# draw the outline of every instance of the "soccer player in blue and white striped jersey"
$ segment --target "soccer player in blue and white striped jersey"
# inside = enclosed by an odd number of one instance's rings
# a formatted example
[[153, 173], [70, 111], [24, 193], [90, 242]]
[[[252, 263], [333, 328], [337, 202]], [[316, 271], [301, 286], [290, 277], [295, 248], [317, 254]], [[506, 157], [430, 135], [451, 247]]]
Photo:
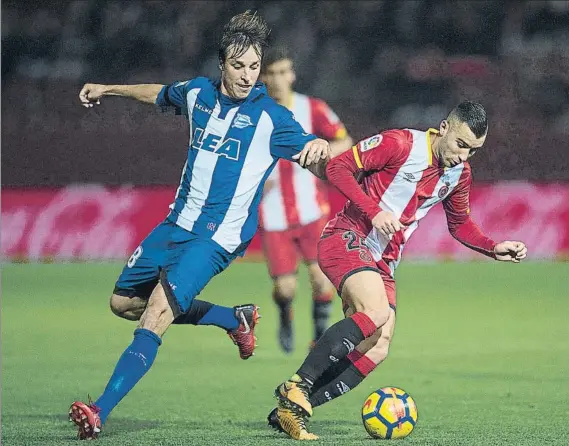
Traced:
[[70, 419], [79, 427], [79, 438], [90, 439], [97, 437], [110, 412], [152, 366], [164, 333], [172, 323], [191, 323], [199, 325], [214, 325], [225, 329], [238, 348], [242, 359], [252, 356], [255, 345], [254, 328], [258, 318], [257, 306], [250, 304], [229, 308], [194, 299], [213, 277], [221, 272], [238, 256], [242, 255], [257, 229], [258, 209], [264, 183], [279, 159], [295, 160], [323, 179], [329, 155], [329, 143], [305, 132], [288, 110], [269, 97], [264, 85], [257, 81], [269, 31], [267, 24], [261, 17], [248, 11], [232, 18], [225, 27], [219, 51], [221, 77], [219, 81], [201, 77], [171, 84], [115, 85], [86, 84], [80, 92], [80, 100], [85, 107], [93, 107], [105, 95], [129, 97], [143, 102], [179, 108], [188, 117], [190, 129], [188, 156], [174, 201], [165, 220], [153, 230], [134, 252], [117, 281], [111, 300], [111, 307], [114, 313], [127, 319], [140, 321], [132, 342], [121, 356], [103, 394], [93, 403], [74, 402], [70, 409]]

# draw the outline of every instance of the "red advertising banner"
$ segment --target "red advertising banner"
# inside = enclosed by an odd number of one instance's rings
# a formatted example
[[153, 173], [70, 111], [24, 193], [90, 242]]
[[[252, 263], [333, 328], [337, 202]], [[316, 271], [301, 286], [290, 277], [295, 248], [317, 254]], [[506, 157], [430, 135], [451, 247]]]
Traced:
[[[47, 259], [59, 260], [126, 259], [153, 227], [165, 217], [175, 192], [176, 187], [109, 187], [97, 185], [80, 185], [57, 189], [3, 189], [2, 194], [2, 219], [1, 246], [3, 259], [39, 261]], [[507, 239], [522, 240], [527, 243], [531, 258], [552, 259], [569, 256], [569, 184], [536, 184], [515, 182], [476, 186], [471, 193], [472, 216], [488, 235], [498, 241]], [[459, 260], [481, 257], [456, 242], [448, 233], [442, 206], [436, 206], [425, 218], [405, 249], [404, 258], [438, 259], [442, 258]], [[334, 190], [330, 197], [333, 212], [339, 211], [344, 202], [343, 197]], [[256, 236], [248, 250], [248, 256], [260, 253], [260, 244]]]

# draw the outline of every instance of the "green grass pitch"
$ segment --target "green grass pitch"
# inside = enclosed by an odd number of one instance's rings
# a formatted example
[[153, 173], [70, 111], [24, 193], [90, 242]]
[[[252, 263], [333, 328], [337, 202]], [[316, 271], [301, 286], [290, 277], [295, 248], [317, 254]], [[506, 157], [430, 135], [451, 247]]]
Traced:
[[[427, 445], [569, 445], [569, 263], [529, 263], [520, 265], [484, 263], [403, 264], [398, 272], [398, 321], [389, 359], [355, 390], [316, 411], [309, 428], [322, 437], [318, 444], [372, 445], [360, 422], [360, 408], [367, 395], [380, 386], [393, 385], [405, 389], [415, 398], [419, 409], [419, 423], [405, 444]], [[274, 404], [272, 393], [276, 385], [294, 372], [305, 356], [312, 331], [310, 316], [310, 297], [306, 275], [302, 272], [296, 305], [296, 352], [286, 357], [278, 349], [276, 339], [277, 314], [270, 299], [271, 286], [263, 264], [237, 263], [212, 281], [200, 297], [220, 304], [258, 303], [264, 316], [258, 329], [259, 345], [256, 357], [243, 362], [225, 333], [213, 327], [174, 326], [168, 331], [153, 368], [112, 413], [99, 440], [101, 445], [290, 445], [293, 441], [267, 428], [265, 417]], [[75, 399], [99, 396], [120, 354], [131, 341], [135, 323], [116, 318], [108, 309], [108, 299], [121, 264], [55, 264], [51, 265], [4, 265], [2, 273], [2, 445], [43, 445], [77, 444], [75, 430], [66, 419], [69, 404]], [[336, 302], [334, 317], [340, 318], [340, 304]]]

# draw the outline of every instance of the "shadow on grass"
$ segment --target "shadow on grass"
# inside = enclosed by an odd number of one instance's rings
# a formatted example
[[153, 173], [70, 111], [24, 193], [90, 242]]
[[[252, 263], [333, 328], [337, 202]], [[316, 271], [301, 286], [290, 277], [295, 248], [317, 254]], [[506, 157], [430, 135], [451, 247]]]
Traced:
[[[4, 416], [2, 422], [3, 426], [13, 424], [21, 427], [31, 425], [37, 426], [41, 425], [45, 426], [48, 432], [44, 435], [40, 434], [34, 434], [33, 441], [44, 440], [53, 442], [55, 440], [63, 441], [76, 439], [76, 426], [68, 421], [68, 416], [57, 414], [58, 415], [49, 414], [45, 415], [37, 414], [27, 414], [25, 415], [18, 415]], [[146, 420], [133, 418], [113, 417], [109, 422], [109, 429], [104, 432], [104, 437], [110, 437], [122, 435], [131, 432], [138, 432], [144, 430], [150, 430], [171, 425], [174, 423], [164, 423], [157, 420]], [[194, 430], [199, 428], [199, 426], [188, 423], [175, 423]], [[49, 427], [53, 427], [56, 430], [50, 430]]]
[[[173, 429], [177, 432], [183, 432], [187, 433], [198, 432], [203, 435], [204, 427], [213, 424], [195, 421], [147, 420], [137, 418], [119, 417], [113, 417], [109, 421], [101, 437], [110, 439], [122, 437], [126, 434], [145, 431], [158, 430], [169, 430]], [[19, 425], [20, 429], [28, 425], [41, 425], [45, 426], [44, 433], [37, 433], [33, 435], [33, 442], [46, 443], [72, 441], [76, 439], [76, 427], [68, 421], [68, 417], [57, 414], [53, 415], [29, 414], [4, 417], [3, 421], [4, 425], [13, 423]], [[253, 421], [242, 421], [228, 420], [227, 427], [236, 428], [248, 433], [252, 438], [262, 439], [287, 439], [286, 435], [270, 428], [265, 420]], [[343, 420], [315, 420], [309, 423], [309, 430], [324, 431], [328, 434], [342, 434], [354, 427], [354, 423]]]

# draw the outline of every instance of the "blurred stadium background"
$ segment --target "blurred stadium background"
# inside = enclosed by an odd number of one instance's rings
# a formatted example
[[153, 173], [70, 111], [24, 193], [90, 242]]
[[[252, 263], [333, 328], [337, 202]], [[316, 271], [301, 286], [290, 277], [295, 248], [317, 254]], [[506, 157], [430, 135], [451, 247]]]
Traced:
[[[476, 185], [472, 197], [473, 216], [494, 239], [524, 239], [532, 259], [548, 262], [517, 267], [484, 261], [448, 237], [441, 209], [433, 210], [406, 249], [405, 258], [430, 261], [401, 267], [400, 302], [403, 309], [398, 336], [384, 372], [378, 372], [375, 380], [324, 411], [329, 424], [319, 425], [335, 442], [358, 441], [365, 437], [358, 424], [358, 406], [370, 391], [387, 383], [408, 388], [425, 412], [414, 438], [422, 444], [440, 444], [441, 431], [450, 444], [569, 444], [569, 433], [565, 421], [569, 399], [568, 328], [561, 316], [569, 311], [569, 1], [2, 1], [2, 300], [3, 439], [5, 444], [62, 444], [74, 435], [62, 427], [67, 404], [88, 391], [97, 394], [133, 326], [121, 320], [115, 320], [107, 309], [107, 299], [122, 263], [153, 226], [164, 217], [179, 180], [186, 154], [187, 128], [183, 117], [124, 100], [107, 98], [100, 107], [88, 111], [79, 106], [78, 93], [82, 83], [169, 83], [199, 75], [217, 76], [217, 44], [223, 25], [233, 14], [255, 8], [272, 26], [272, 42], [286, 43], [293, 51], [300, 92], [324, 98], [342, 119], [355, 140], [394, 126], [424, 128], [434, 125], [461, 99], [480, 100], [487, 108], [491, 125], [485, 148], [472, 160]], [[120, 444], [157, 444], [173, 428], [180, 429], [180, 415], [166, 415], [167, 422], [159, 423], [181, 391], [163, 381], [190, 376], [181, 384], [182, 404], [192, 407], [209, 396], [195, 359], [216, 379], [211, 391], [224, 392], [258, 372], [255, 364], [238, 364], [226, 339], [211, 339], [212, 330], [190, 330], [195, 343], [189, 346], [183, 327], [173, 327], [169, 349], [179, 356], [161, 359], [167, 364], [145, 378], [144, 391], [128, 396], [114, 428], [129, 435], [114, 437]], [[305, 276], [298, 299], [298, 348], [293, 358], [282, 357], [274, 340], [275, 311], [271, 308], [269, 279], [260, 263], [235, 264], [226, 279], [214, 282], [203, 297], [232, 305], [245, 299], [263, 303], [267, 316], [261, 334], [265, 370], [255, 387], [260, 408], [243, 411], [243, 402], [227, 401], [225, 408], [235, 410], [233, 427], [216, 425], [224, 405], [201, 409], [200, 422], [211, 428], [213, 439], [193, 425], [191, 434], [198, 444], [269, 444], [277, 435], [264, 433], [262, 417], [270, 409], [271, 388], [303, 358], [309, 338], [309, 294]], [[211, 348], [229, 357], [214, 364], [237, 369], [229, 383], [209, 361]], [[93, 340], [88, 348], [79, 339], [77, 332], [94, 329], [99, 333], [121, 333], [109, 341], [106, 335]], [[443, 291], [430, 281], [435, 276], [441, 282], [461, 281], [459, 288], [469, 289], [458, 301], [456, 282]], [[510, 412], [496, 427], [487, 406]], [[259, 243], [255, 240], [244, 260], [259, 260]], [[338, 193], [330, 191], [334, 212], [344, 204]], [[137, 398], [149, 407], [147, 415], [137, 411]], [[434, 328], [425, 315], [447, 322]], [[41, 413], [28, 416], [30, 401]], [[96, 260], [96, 263], [71, 265], [67, 262]], [[42, 436], [29, 433], [40, 423]], [[154, 391], [165, 399], [156, 407]], [[479, 418], [466, 417], [464, 412], [474, 410]], [[491, 437], [479, 436], [482, 424]], [[473, 434], [462, 443], [464, 428]], [[172, 436], [164, 444], [182, 444]], [[481, 263], [447, 263], [475, 259]], [[252, 440], [248, 436], [251, 429], [260, 433]], [[80, 378], [86, 370], [89, 384]]]

